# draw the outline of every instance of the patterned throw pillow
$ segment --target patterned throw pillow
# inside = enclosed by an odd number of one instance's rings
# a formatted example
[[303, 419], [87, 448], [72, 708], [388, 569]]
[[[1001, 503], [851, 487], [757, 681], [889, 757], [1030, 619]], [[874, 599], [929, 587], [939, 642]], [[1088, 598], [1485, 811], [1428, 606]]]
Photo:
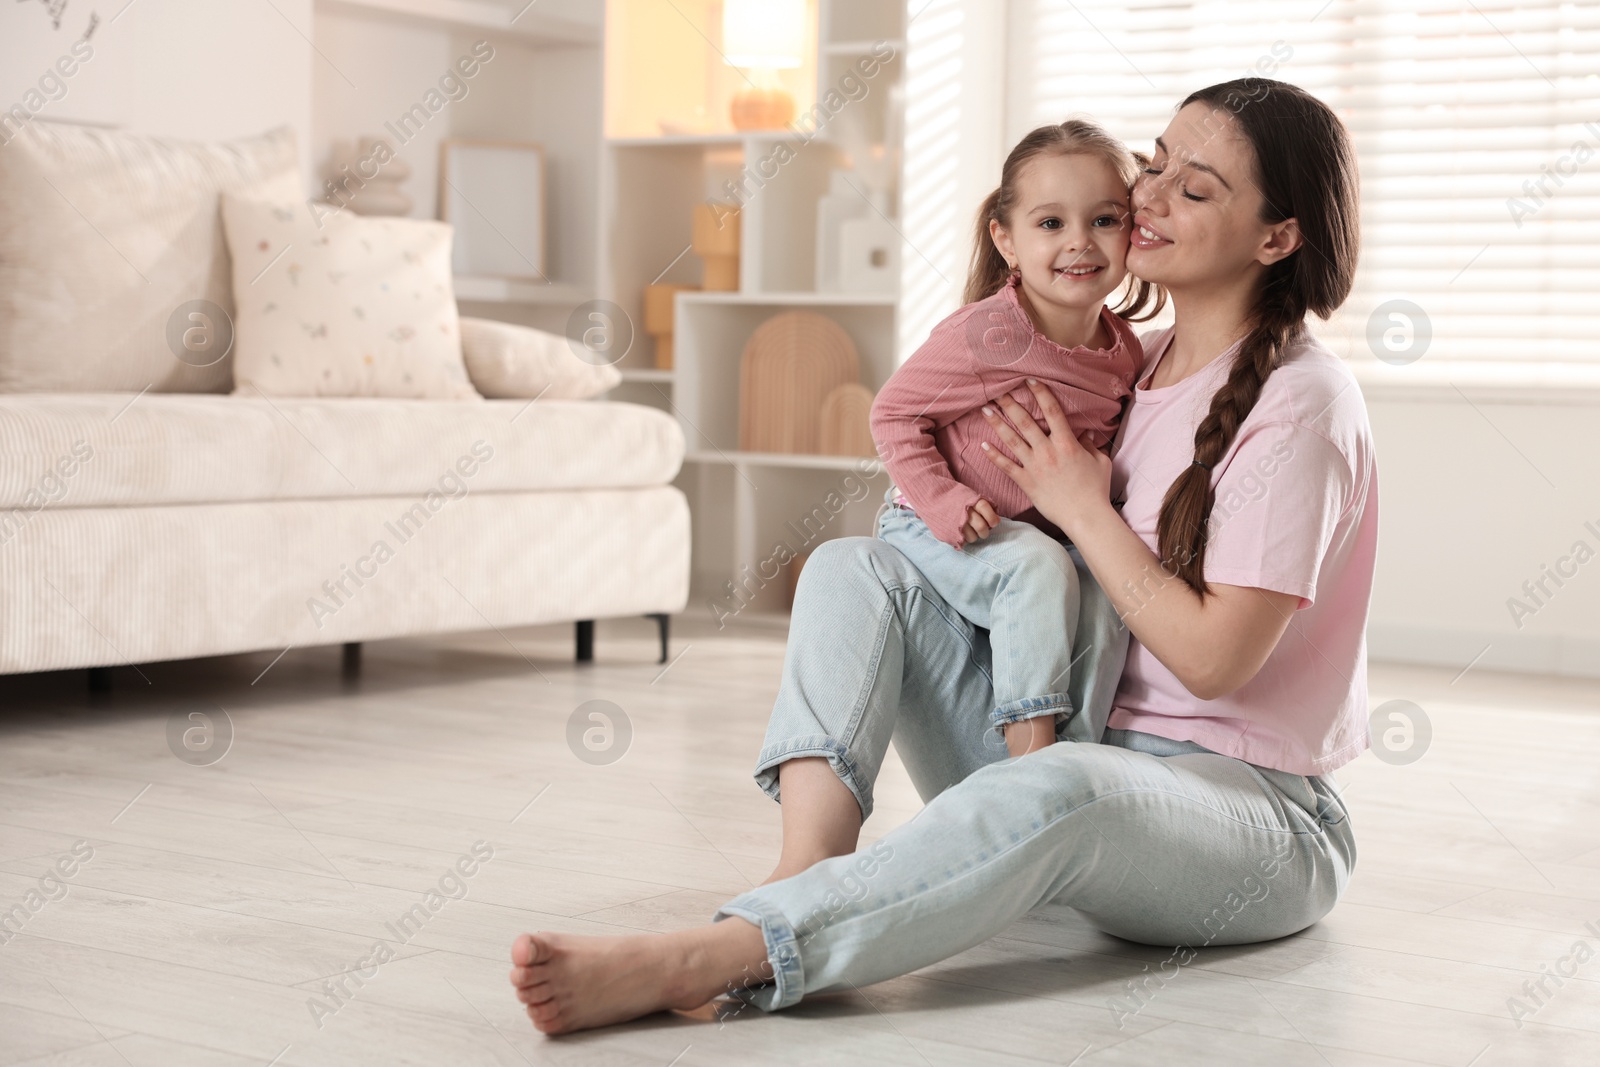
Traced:
[[233, 263], [233, 291], [236, 308], [234, 364], [235, 392], [267, 395], [457, 399], [478, 399], [464, 368], [450, 266], [452, 229], [445, 223], [401, 218], [362, 218], [346, 211], [315, 218], [308, 206], [223, 197], [223, 217]]

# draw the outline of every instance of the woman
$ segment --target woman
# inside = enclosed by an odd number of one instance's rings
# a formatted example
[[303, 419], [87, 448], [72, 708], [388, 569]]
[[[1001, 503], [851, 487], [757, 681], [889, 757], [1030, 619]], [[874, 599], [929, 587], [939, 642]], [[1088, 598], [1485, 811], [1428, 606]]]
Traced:
[[[1176, 946], [1257, 942], [1298, 932], [1330, 911], [1345, 887], [1356, 856], [1349, 821], [1329, 776], [1366, 747], [1365, 626], [1376, 549], [1376, 472], [1365, 408], [1348, 370], [1303, 328], [1308, 312], [1327, 318], [1349, 292], [1358, 249], [1356, 168], [1346, 131], [1327, 107], [1290, 84], [1250, 78], [1202, 89], [1184, 101], [1135, 190], [1130, 270], [1170, 291], [1177, 325], [1146, 339], [1147, 360], [1109, 460], [1071, 437], [1050, 393], [1034, 386], [1045, 428], [1008, 395], [988, 418], [1011, 455], [991, 457], [1070, 538], [1086, 571], [1083, 594], [1108, 597], [1132, 634], [1125, 662], [1074, 670], [1074, 697], [1097, 685], [1097, 671], [1123, 669], [1103, 743], [1062, 743], [1010, 760], [973, 726], [992, 703], [986, 634], [948, 609], [908, 561], [879, 539], [846, 538], [819, 546], [799, 582], [782, 685], [757, 774], [782, 801], [784, 850], [773, 880], [726, 903], [707, 928], [623, 939], [523, 934], [513, 945], [512, 983], [535, 1025], [547, 1034], [596, 1026], [733, 992], [765, 1009], [785, 1008], [809, 993], [864, 985], [914, 970], [980, 943], [1046, 900], [1071, 905], [1102, 931], [1141, 943]], [[890, 733], [928, 806], [867, 850], [854, 852]]]

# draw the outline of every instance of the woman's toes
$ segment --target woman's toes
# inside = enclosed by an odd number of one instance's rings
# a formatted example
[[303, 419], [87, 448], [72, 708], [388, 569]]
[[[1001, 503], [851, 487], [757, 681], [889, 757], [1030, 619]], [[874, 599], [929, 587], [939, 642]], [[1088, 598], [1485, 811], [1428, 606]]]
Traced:
[[551, 969], [548, 965], [541, 964], [533, 967], [516, 967], [512, 968], [509, 975], [511, 984], [515, 987], [520, 988], [552, 980]]
[[560, 1028], [560, 1010], [553, 999], [540, 1004], [528, 1006], [526, 1010], [529, 1017], [537, 1029], [545, 1033], [554, 1033]]
[[548, 941], [535, 934], [520, 934], [513, 944], [511, 954], [513, 964], [525, 968], [546, 962], [551, 958], [552, 948]]
[[554, 997], [554, 989], [552, 984], [546, 982], [518, 988], [515, 995], [519, 1001], [530, 1006], [547, 1002]]

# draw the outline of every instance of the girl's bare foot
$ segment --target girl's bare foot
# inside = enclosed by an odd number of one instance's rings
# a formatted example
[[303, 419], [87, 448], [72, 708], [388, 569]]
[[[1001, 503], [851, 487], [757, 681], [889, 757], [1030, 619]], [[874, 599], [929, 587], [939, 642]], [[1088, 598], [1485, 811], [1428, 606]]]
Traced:
[[703, 928], [664, 935], [593, 937], [552, 933], [523, 934], [513, 943], [510, 982], [536, 1028], [549, 1035], [621, 1022], [661, 1010], [698, 1008], [765, 966], [765, 946], [758, 928], [742, 920], [730, 918]]

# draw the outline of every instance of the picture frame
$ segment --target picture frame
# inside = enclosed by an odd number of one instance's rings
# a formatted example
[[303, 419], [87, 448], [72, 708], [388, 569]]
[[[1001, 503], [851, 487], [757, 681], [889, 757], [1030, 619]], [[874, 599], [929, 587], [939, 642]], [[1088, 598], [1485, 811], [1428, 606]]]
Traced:
[[545, 155], [543, 144], [519, 141], [451, 138], [440, 144], [439, 217], [454, 227], [452, 270], [455, 275], [546, 281], [546, 196]]

